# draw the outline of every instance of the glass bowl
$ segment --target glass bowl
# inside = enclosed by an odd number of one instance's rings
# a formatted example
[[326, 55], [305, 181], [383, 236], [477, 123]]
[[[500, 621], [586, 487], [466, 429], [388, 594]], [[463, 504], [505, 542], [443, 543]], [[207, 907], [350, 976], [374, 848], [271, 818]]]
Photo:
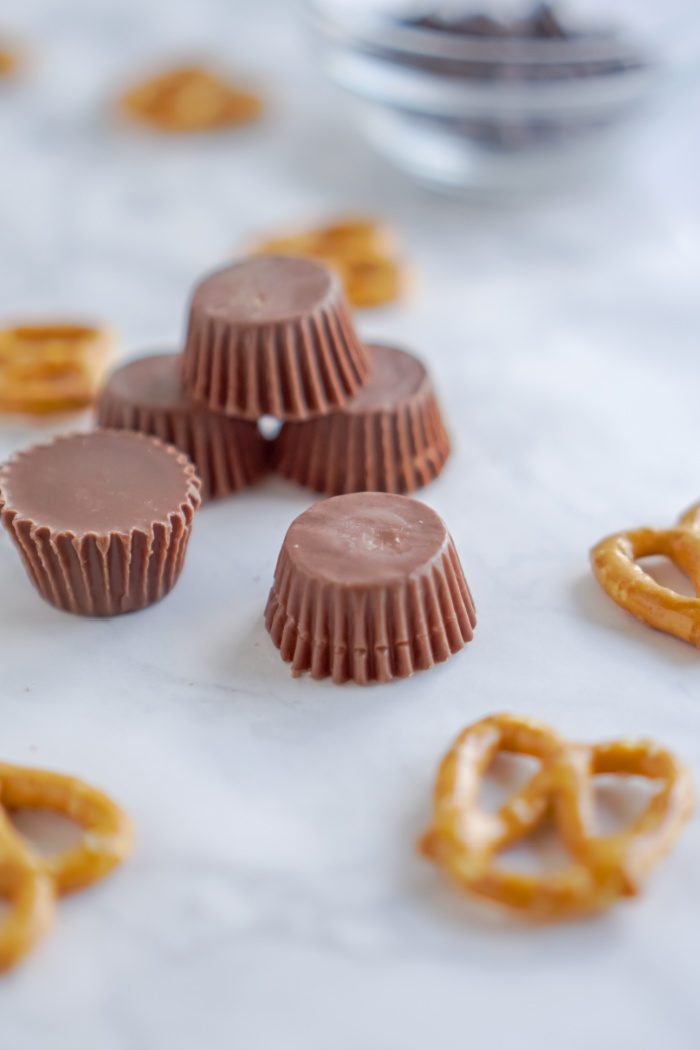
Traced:
[[344, 92], [353, 119], [378, 151], [422, 182], [444, 190], [515, 194], [593, 175], [621, 145], [634, 122], [679, 74], [698, 71], [700, 11], [696, 0], [676, 0], [641, 4], [636, 0], [583, 0], [555, 5], [466, 0], [417, 7], [404, 0], [307, 0], [306, 8], [319, 48], [324, 71]]

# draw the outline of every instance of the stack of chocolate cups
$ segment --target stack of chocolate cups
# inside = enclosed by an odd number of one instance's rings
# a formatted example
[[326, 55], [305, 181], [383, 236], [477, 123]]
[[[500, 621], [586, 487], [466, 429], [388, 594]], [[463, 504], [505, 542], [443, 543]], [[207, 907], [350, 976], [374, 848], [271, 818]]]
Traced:
[[[449, 441], [425, 366], [407, 352], [389, 346], [365, 346], [357, 334], [337, 276], [321, 263], [302, 258], [266, 256], [249, 258], [205, 278], [193, 291], [184, 353], [156, 354], [131, 361], [111, 376], [96, 406], [99, 426], [148, 433], [176, 446], [191, 458], [202, 480], [202, 498], [222, 497], [253, 484], [269, 469], [327, 496], [369, 490], [407, 494], [438, 476], [449, 454]], [[272, 416], [282, 425], [275, 442], [266, 441], [259, 427], [260, 418]]]
[[[364, 683], [404, 677], [446, 659], [470, 641], [476, 621], [473, 601], [449, 532], [435, 512], [405, 495], [438, 475], [449, 453], [449, 443], [427, 371], [415, 357], [393, 347], [363, 344], [356, 332], [337, 276], [322, 264], [302, 258], [265, 256], [249, 258], [204, 279], [193, 292], [184, 351], [133, 360], [112, 374], [99, 398], [95, 433], [69, 436], [21, 454], [0, 470], [0, 512], [40, 593], [58, 607], [87, 615], [114, 615], [151, 605], [171, 589], [180, 573], [201, 486], [204, 498], [225, 496], [254, 482], [272, 463], [280, 473], [332, 498], [302, 514], [290, 527], [279, 557], [265, 615], [269, 634], [294, 673]], [[274, 416], [282, 425], [271, 451], [259, 427], [262, 416]]]
[[359, 391], [369, 372], [369, 356], [356, 334], [337, 278], [325, 267], [304, 259], [264, 257], [247, 259], [204, 279], [196, 288], [191, 302], [187, 335], [183, 354], [153, 354], [130, 362], [112, 374], [96, 405], [99, 426], [143, 432], [173, 444], [190, 457], [202, 480], [203, 499], [226, 496], [255, 482], [270, 468], [271, 448], [259, 429], [259, 418], [270, 415], [282, 421], [299, 421], [340, 407]]
[[[356, 332], [337, 276], [323, 264], [303, 258], [263, 256], [250, 258], [205, 278], [193, 291], [184, 353], [146, 357], [124, 366], [109, 380], [98, 405], [98, 422], [106, 427], [144, 432], [176, 446], [190, 457], [200, 473], [204, 498], [227, 495], [255, 481], [269, 468], [332, 499], [302, 515], [290, 528], [279, 557], [265, 616], [269, 634], [294, 674], [362, 683], [403, 677], [442, 661], [470, 641], [476, 621], [473, 601], [447, 527], [430, 509], [406, 496], [439, 475], [449, 454], [449, 442], [430, 379], [422, 363], [406, 351], [383, 345], [364, 345]], [[271, 445], [259, 431], [262, 417], [274, 417], [282, 427]]]

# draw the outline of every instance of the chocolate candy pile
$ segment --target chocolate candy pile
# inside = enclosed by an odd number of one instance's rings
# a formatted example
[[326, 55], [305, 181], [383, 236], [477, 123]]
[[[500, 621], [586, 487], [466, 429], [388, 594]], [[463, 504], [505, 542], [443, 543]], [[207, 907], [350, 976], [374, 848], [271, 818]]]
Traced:
[[[167, 595], [180, 575], [200, 494], [218, 498], [251, 484], [271, 466], [286, 476], [334, 498], [308, 510], [291, 525], [280, 554], [265, 617], [270, 635], [294, 673], [364, 683], [402, 677], [446, 659], [470, 641], [476, 621], [473, 601], [452, 541], [443, 522], [431, 509], [403, 495], [439, 475], [449, 453], [449, 443], [427, 370], [414, 356], [390, 346], [365, 345], [357, 335], [336, 273], [317, 261], [291, 256], [252, 256], [205, 279], [194, 289], [184, 352], [152, 355], [129, 362], [111, 376], [98, 399], [96, 432], [63, 436], [18, 454], [0, 469], [0, 514], [40, 595], [60, 609], [85, 615], [109, 616], [141, 609]], [[282, 427], [274, 442], [267, 442], [258, 424], [271, 415]]]
[[[128, 363], [110, 378], [97, 404], [99, 426], [150, 433], [186, 452], [198, 470], [204, 498], [224, 496], [256, 481], [268, 468], [326, 495], [371, 490], [407, 494], [439, 475], [449, 453], [449, 442], [429, 377], [423, 365], [410, 354], [392, 347], [364, 345], [356, 332], [337, 275], [319, 262], [290, 256], [251, 257], [204, 279], [193, 292], [184, 353], [150, 356]], [[275, 442], [267, 442], [257, 426], [261, 418], [270, 416], [283, 424]]]

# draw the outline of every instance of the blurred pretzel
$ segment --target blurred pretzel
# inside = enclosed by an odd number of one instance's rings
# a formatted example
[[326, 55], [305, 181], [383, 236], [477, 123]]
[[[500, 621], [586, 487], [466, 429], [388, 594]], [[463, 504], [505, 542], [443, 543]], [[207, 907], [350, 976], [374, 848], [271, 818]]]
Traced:
[[[467, 891], [540, 920], [563, 920], [605, 909], [622, 896], [636, 895], [647, 872], [668, 850], [693, 808], [693, 794], [689, 771], [668, 752], [649, 741], [622, 741], [590, 746], [570, 744], [545, 725], [525, 717], [501, 713], [484, 719], [462, 731], [440, 766], [435, 787], [433, 827], [421, 838], [420, 849]], [[593, 776], [600, 774], [638, 776], [660, 781], [660, 787], [643, 812], [626, 831], [604, 837], [594, 834]], [[552, 818], [573, 863], [558, 872], [536, 876], [501, 868], [495, 858], [504, 849], [531, 834], [548, 817]], [[495, 813], [485, 812], [478, 804], [481, 782], [498, 751], [537, 757], [540, 770]]]
[[162, 73], [128, 90], [121, 99], [120, 108], [126, 116], [162, 132], [183, 133], [213, 130], [250, 122], [260, 115], [263, 105], [259, 97], [241, 89], [205, 68], [187, 66]]
[[13, 51], [4, 48], [0, 48], [0, 78], [12, 76], [17, 70], [19, 63], [18, 55]]
[[89, 405], [97, 392], [111, 360], [114, 344], [113, 334], [107, 329], [65, 323], [50, 323], [0, 329], [0, 411], [25, 412], [39, 414], [72, 410]]
[[[8, 900], [10, 907], [9, 915], [0, 925], [0, 970], [11, 968], [28, 952], [50, 923], [56, 897], [87, 887], [105, 876], [129, 854], [132, 842], [132, 831], [129, 819], [105, 794], [77, 779], [61, 774], [0, 763], [0, 896]], [[77, 845], [57, 854], [46, 857], [39, 855], [14, 827], [7, 816], [15, 809], [39, 809], [61, 814], [81, 826], [85, 832]]]
[[273, 238], [262, 243], [258, 250], [276, 254], [293, 254], [313, 251], [326, 254], [343, 256], [390, 255], [396, 250], [395, 239], [391, 232], [383, 225], [373, 219], [359, 218], [346, 218], [283, 237]]
[[398, 259], [394, 237], [386, 227], [374, 220], [361, 218], [348, 218], [291, 235], [264, 240], [254, 248], [255, 252], [261, 254], [291, 254], [311, 257], [327, 264], [339, 272], [349, 300], [354, 306], [361, 308], [378, 306], [399, 298], [405, 289], [406, 278], [403, 266]]
[[28, 952], [50, 924], [53, 917], [55, 893], [51, 878], [42, 868], [38, 858], [23, 843], [4, 812], [0, 809], [0, 898], [7, 902], [9, 909], [4, 919], [0, 920], [0, 972], [11, 968]]
[[700, 598], [682, 595], [658, 583], [636, 563], [637, 559], [655, 555], [664, 555], [689, 577], [698, 595], [700, 595], [700, 504], [696, 504], [682, 516], [677, 526], [666, 529], [641, 528], [619, 532], [604, 539], [592, 549], [591, 558], [594, 572], [602, 587], [616, 603], [638, 618], [656, 629], [673, 635], [700, 648]]

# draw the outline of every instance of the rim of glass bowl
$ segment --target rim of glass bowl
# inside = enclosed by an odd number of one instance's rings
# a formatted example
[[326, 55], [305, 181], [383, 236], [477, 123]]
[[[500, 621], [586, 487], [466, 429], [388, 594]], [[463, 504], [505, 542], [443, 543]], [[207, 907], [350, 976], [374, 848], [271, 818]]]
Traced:
[[563, 65], [589, 62], [596, 65], [611, 62], [648, 60], [647, 48], [632, 30], [622, 37], [612, 24], [606, 34], [582, 38], [505, 39], [482, 37], [459, 36], [424, 27], [392, 22], [377, 11], [359, 10], [356, 5], [329, 4], [328, 0], [305, 0], [307, 11], [316, 29], [328, 38], [390, 57], [430, 58], [436, 70], [440, 63], [496, 64], [526, 66]]

